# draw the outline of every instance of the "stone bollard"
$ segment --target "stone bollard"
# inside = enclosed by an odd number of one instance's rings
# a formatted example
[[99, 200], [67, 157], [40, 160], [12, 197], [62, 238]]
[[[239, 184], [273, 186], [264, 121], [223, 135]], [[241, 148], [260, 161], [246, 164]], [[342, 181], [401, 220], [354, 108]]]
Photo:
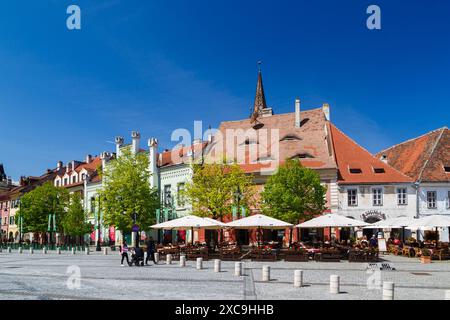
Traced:
[[303, 286], [303, 271], [301, 270], [295, 270], [294, 273], [294, 287], [299, 288]]
[[22, 254], [23, 252], [23, 248], [21, 247], [18, 248], [18, 253]]
[[154, 255], [155, 260], [155, 264], [158, 264], [159, 260], [159, 253], [155, 252]]
[[103, 255], [108, 255], [108, 249], [109, 248], [105, 247], [103, 249]]
[[262, 281], [270, 281], [270, 266], [265, 265], [265, 266], [262, 267]]
[[237, 276], [242, 276], [242, 262], [235, 262], [235, 266], [234, 275]]
[[167, 254], [166, 257], [166, 265], [170, 265], [172, 262], [172, 254]]
[[34, 254], [34, 249], [31, 247], [30, 246], [29, 252], [30, 254]]
[[196, 264], [196, 269], [199, 270], [203, 269], [203, 258], [199, 257], [198, 259], [197, 257]]
[[72, 248], [71, 251], [72, 255], [74, 255], [76, 253], [75, 248]]
[[43, 247], [43, 254], [47, 254], [47, 250], [46, 247]]
[[180, 259], [179, 263], [180, 267], [185, 267], [186, 265], [186, 256], [184, 255], [180, 255]]
[[330, 293], [335, 294], [339, 294], [340, 290], [340, 277], [337, 275], [330, 275]]
[[221, 272], [221, 260], [219, 259], [215, 259], [214, 262], [214, 272], [218, 272], [217, 273]]
[[7, 253], [11, 253], [12, 252], [11, 247], [8, 247], [7, 249]]
[[383, 300], [394, 300], [394, 282], [390, 282], [387, 281], [383, 282]]
[[61, 254], [61, 249], [58, 247], [56, 250], [57, 255], [58, 254]]
[[90, 254], [89, 248], [87, 246], [85, 249], [85, 254], [88, 255]]
[[445, 293], [445, 299], [443, 300], [450, 300], [450, 290], [446, 290]]

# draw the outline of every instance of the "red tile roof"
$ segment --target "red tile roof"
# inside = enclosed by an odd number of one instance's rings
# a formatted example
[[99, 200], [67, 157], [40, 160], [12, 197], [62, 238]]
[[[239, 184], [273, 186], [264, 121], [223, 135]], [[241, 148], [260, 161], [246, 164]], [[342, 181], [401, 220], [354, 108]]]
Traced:
[[450, 167], [450, 132], [448, 128], [444, 127], [413, 139], [401, 143], [380, 152], [375, 156], [380, 157], [385, 156], [389, 164], [410, 177], [416, 181], [431, 182], [450, 182], [450, 174], [444, 170], [445, 167]]
[[[341, 184], [367, 184], [390, 183], [404, 183], [413, 182], [411, 178], [398, 171], [371, 154], [371, 153], [363, 148], [337, 128], [332, 124], [330, 124], [335, 155], [338, 166], [338, 182]], [[360, 169], [362, 173], [350, 173], [350, 169]], [[380, 173], [375, 173], [374, 169], [383, 169], [384, 172]]]
[[188, 163], [191, 159], [190, 152], [193, 152], [194, 158], [198, 159], [205, 150], [209, 142], [202, 142], [200, 143], [196, 143], [190, 146], [180, 147], [175, 148], [172, 150], [162, 152], [158, 154], [158, 167], [165, 167], [182, 164], [183, 163]]
[[[255, 131], [264, 138], [238, 136], [243, 140], [247, 138], [245, 143], [241, 143], [236, 139], [228, 142], [234, 149], [227, 147], [227, 138], [226, 133], [228, 129], [246, 131], [254, 127], [250, 119], [222, 122], [219, 127], [220, 134], [214, 135], [213, 143], [209, 146], [207, 156], [208, 158], [216, 161], [225, 156], [229, 160], [235, 159], [238, 153], [244, 153], [244, 158], [240, 165], [246, 173], [258, 172], [263, 168], [275, 168], [287, 159], [300, 156], [301, 163], [306, 167], [317, 169], [337, 168], [332, 152], [332, 148], [329, 144], [328, 123], [321, 108], [301, 112], [302, 123], [300, 127], [295, 127], [295, 113], [281, 114], [258, 118], [260, 128]], [[254, 155], [257, 159], [250, 159], [250, 151], [253, 143], [258, 152]], [[278, 153], [274, 144], [278, 143]], [[272, 129], [278, 130], [272, 133]], [[264, 139], [268, 142], [259, 141]]]

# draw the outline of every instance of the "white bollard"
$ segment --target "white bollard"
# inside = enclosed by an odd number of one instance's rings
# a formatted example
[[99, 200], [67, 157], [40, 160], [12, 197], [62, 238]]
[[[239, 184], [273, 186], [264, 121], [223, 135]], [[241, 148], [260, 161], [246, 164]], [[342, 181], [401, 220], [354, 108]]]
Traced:
[[180, 255], [180, 262], [179, 260], [180, 267], [185, 267], [186, 265], [186, 256], [184, 255]]
[[237, 276], [242, 276], [242, 262], [235, 262], [235, 268], [234, 275]]
[[394, 282], [390, 282], [387, 281], [383, 282], [383, 300], [394, 300], [394, 286], [395, 288]]
[[29, 252], [30, 254], [34, 254], [34, 249], [31, 247], [30, 246]]
[[72, 248], [71, 251], [72, 255], [74, 255], [76, 253], [75, 248]]
[[203, 258], [199, 257], [198, 259], [197, 257], [196, 264], [196, 268], [197, 270], [201, 270], [203, 267]]
[[218, 272], [217, 273], [221, 272], [221, 260], [219, 259], [215, 259], [214, 262], [214, 272]]
[[262, 267], [262, 281], [270, 281], [270, 266], [265, 265], [265, 266]]
[[335, 294], [339, 294], [340, 290], [340, 277], [337, 275], [330, 275], [330, 293]]
[[88, 255], [90, 254], [89, 248], [87, 246], [85, 249], [85, 254]]
[[58, 254], [61, 254], [61, 249], [58, 247], [56, 250], [57, 255]]
[[8, 247], [7, 249], [7, 253], [11, 253], [11, 247]]
[[443, 300], [450, 300], [450, 290], [446, 290], [445, 293], [445, 299]]
[[166, 257], [166, 265], [170, 265], [172, 262], [172, 256], [171, 254], [167, 254]]
[[103, 249], [103, 255], [108, 255], [108, 249], [109, 248], [105, 247]]
[[156, 252], [154, 253], [155, 263], [156, 264], [158, 264], [159, 260], [159, 254], [160, 253]]
[[21, 255], [23, 251], [23, 248], [21, 247], [19, 247], [18, 251]]
[[43, 254], [47, 254], [47, 250], [46, 247], [43, 247]]
[[301, 270], [295, 270], [294, 273], [294, 287], [299, 288], [303, 286], [303, 271]]

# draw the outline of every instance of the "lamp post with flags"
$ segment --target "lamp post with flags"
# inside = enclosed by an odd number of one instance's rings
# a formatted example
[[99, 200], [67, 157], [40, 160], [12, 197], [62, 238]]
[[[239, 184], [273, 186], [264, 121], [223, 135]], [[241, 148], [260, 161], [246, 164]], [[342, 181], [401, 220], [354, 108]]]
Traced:
[[96, 251], [101, 251], [100, 238], [101, 234], [100, 233], [101, 223], [100, 225], [101, 215], [101, 204], [100, 195], [98, 198], [97, 222], [96, 226], [97, 230], [97, 238]]
[[48, 226], [47, 230], [49, 233], [49, 243], [51, 247], [52, 245], [52, 233], [55, 232], [56, 232], [56, 214], [54, 213], [49, 213], [48, 218]]

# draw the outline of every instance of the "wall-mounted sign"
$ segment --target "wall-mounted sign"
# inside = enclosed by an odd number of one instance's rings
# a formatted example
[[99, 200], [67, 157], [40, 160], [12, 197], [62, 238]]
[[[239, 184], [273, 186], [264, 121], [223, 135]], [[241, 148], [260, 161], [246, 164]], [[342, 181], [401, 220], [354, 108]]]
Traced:
[[386, 218], [385, 214], [377, 210], [371, 210], [362, 214], [361, 216], [362, 220], [367, 222], [367, 220], [377, 220], [377, 221], [381, 220], [385, 220]]

